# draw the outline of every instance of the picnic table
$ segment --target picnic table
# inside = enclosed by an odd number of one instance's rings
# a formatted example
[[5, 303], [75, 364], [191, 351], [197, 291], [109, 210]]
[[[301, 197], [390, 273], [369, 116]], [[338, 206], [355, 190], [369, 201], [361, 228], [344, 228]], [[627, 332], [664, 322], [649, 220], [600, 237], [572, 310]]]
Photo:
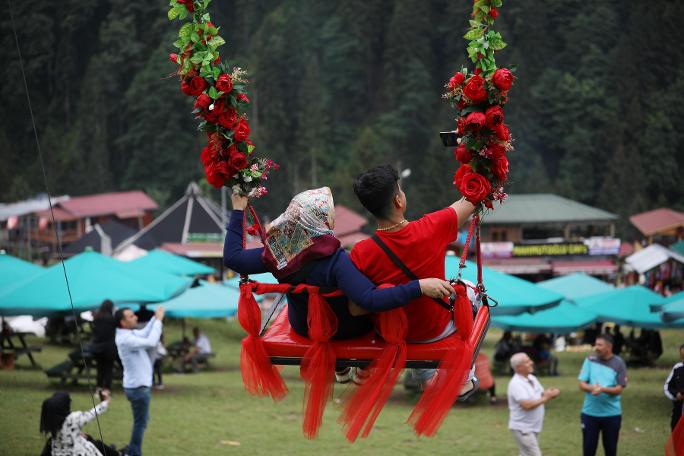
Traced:
[[[172, 364], [176, 369], [178, 371], [185, 371], [190, 362], [185, 362], [184, 358], [189, 352], [193, 345], [191, 343], [182, 341], [177, 341], [170, 344], [166, 347], [168, 355], [171, 359]], [[208, 367], [209, 365], [209, 359], [215, 357], [217, 354], [213, 353], [204, 353], [202, 357], [198, 359], [198, 365]]]
[[10, 356], [15, 360], [22, 355], [27, 355], [31, 363], [32, 367], [36, 368], [40, 367], [33, 357], [33, 353], [41, 352], [42, 348], [41, 346], [29, 346], [25, 338], [33, 333], [21, 332], [17, 332], [9, 330], [3, 330], [0, 334], [0, 352], [4, 360], [6, 356]]
[[[44, 371], [48, 378], [58, 380], [61, 385], [65, 385], [70, 380], [72, 385], [77, 385], [79, 380], [85, 380], [89, 379], [94, 383], [97, 377], [96, 361], [93, 353], [86, 349], [83, 353], [78, 348], [69, 353], [68, 358], [64, 361]], [[114, 362], [113, 373], [113, 380], [121, 380], [123, 376], [123, 370], [118, 359]]]

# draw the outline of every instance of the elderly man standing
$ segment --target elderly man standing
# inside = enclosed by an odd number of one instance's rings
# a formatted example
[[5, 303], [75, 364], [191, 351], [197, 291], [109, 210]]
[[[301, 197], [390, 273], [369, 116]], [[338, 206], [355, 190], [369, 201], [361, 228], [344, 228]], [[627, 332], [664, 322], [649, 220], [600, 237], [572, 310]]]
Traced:
[[621, 422], [621, 393], [627, 385], [626, 367], [624, 361], [612, 352], [613, 340], [611, 335], [603, 334], [596, 338], [594, 350], [595, 354], [587, 357], [584, 362], [578, 379], [580, 383], [580, 390], [585, 392], [584, 402], [581, 413], [581, 423], [583, 439], [583, 456], [595, 456], [598, 444], [599, 435], [601, 432], [605, 456], [615, 456], [617, 452], [617, 446]]
[[138, 325], [138, 318], [130, 308], [123, 308], [116, 311], [114, 318], [117, 324], [115, 342], [124, 369], [123, 382], [124, 392], [131, 405], [133, 416], [133, 426], [130, 441], [125, 454], [131, 456], [142, 456], [142, 441], [149, 417], [149, 410], [153, 371], [153, 362], [151, 356], [151, 352], [157, 345], [161, 336], [164, 311], [163, 306], [158, 306], [153, 317], [143, 329], [136, 329]]
[[545, 390], [533, 374], [534, 364], [526, 353], [515, 353], [510, 360], [511, 366], [515, 373], [508, 384], [509, 422], [509, 427], [518, 445], [521, 456], [541, 456], [539, 445], [539, 434], [542, 429], [545, 411], [544, 404], [558, 396], [560, 392], [557, 388], [549, 388]]

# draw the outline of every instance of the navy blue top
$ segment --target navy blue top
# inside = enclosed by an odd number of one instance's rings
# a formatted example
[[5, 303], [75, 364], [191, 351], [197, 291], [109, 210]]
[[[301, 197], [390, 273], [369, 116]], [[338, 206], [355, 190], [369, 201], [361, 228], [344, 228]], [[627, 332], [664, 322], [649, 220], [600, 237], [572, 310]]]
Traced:
[[[327, 298], [338, 319], [338, 331], [334, 338], [338, 339], [358, 337], [373, 329], [368, 316], [354, 317], [348, 311], [347, 303], [349, 299], [364, 309], [374, 312], [384, 311], [403, 306], [413, 299], [422, 296], [418, 279], [405, 284], [387, 288], [379, 289], [355, 267], [346, 251], [340, 248], [328, 257], [314, 260], [304, 283], [311, 285], [342, 290], [347, 297]], [[243, 211], [233, 210], [227, 229], [227, 233], [224, 245], [224, 264], [229, 268], [240, 273], [249, 274], [268, 272], [262, 260], [263, 247], [254, 249], [242, 249], [243, 230], [242, 225]], [[291, 326], [297, 333], [307, 336], [308, 295], [304, 294], [288, 294], [288, 314]]]

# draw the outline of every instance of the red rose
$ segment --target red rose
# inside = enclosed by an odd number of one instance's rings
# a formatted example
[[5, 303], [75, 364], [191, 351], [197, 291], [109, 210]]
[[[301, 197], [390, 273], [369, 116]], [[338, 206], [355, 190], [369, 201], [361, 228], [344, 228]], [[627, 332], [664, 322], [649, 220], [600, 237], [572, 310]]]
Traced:
[[233, 88], [232, 80], [230, 75], [223, 73], [218, 78], [215, 85], [217, 90], [227, 93], [231, 92]]
[[489, 14], [492, 19], [496, 19], [497, 15], [498, 17], [498, 12], [496, 8], [497, 7], [491, 7]]
[[491, 168], [492, 172], [501, 182], [505, 182], [508, 176], [509, 166], [507, 158], [505, 156], [501, 156], [494, 160]]
[[199, 96], [203, 92], [207, 85], [206, 81], [202, 77], [194, 76], [187, 82], [187, 78], [182, 81], [181, 85], [181, 89], [186, 95], [191, 96]]
[[503, 157], [506, 155], [506, 151], [505, 147], [501, 144], [496, 143], [498, 144], [492, 144], [488, 145], [487, 150], [487, 156], [492, 159], [498, 159], [499, 157]]
[[467, 149], [465, 145], [462, 144], [457, 147], [456, 148], [454, 153], [457, 160], [462, 163], [465, 164], [469, 163], [472, 159], [472, 153]]
[[223, 100], [218, 100], [211, 103], [204, 114], [206, 120], [211, 123], [217, 123], [221, 114], [223, 113], [224, 109], [224, 104]]
[[197, 109], [206, 110], [211, 103], [211, 99], [207, 94], [201, 93], [203, 94], [200, 94], [196, 101], [193, 108]]
[[486, 118], [486, 127], [493, 130], [496, 127], [502, 124], [504, 119], [504, 114], [502, 108], [499, 106], [492, 106], [486, 110], [485, 114]]
[[448, 87], [450, 91], [453, 91], [456, 87], [461, 85], [464, 81], [465, 77], [461, 72], [457, 72], [450, 78]]
[[463, 92], [465, 96], [475, 103], [479, 103], [485, 101], [487, 98], [487, 92], [484, 87], [485, 80], [477, 74], [470, 78], [464, 87]]
[[194, 12], [194, 5], [193, 0], [177, 0], [177, 3], [180, 4], [185, 5], [186, 9], [191, 13]]
[[513, 74], [509, 70], [505, 68], [501, 68], [496, 70], [492, 78], [493, 83], [499, 90], [504, 91], [508, 91], [512, 85], [514, 78]]
[[174, 63], [178, 64], [178, 55], [174, 53], [170, 53], [172, 54], [169, 54], [169, 59]]
[[473, 172], [464, 175], [460, 182], [458, 188], [462, 195], [472, 203], [476, 205], [486, 198], [489, 194], [491, 190], [491, 186], [487, 179], [480, 174]]
[[214, 65], [219, 65], [221, 61], [221, 60], [220, 56], [217, 56], [215, 60], [213, 62]]
[[459, 187], [461, 182], [465, 176], [466, 174], [473, 173], [473, 170], [471, 166], [466, 164], [462, 164], [455, 173], [454, 176], [454, 184], [458, 187]]
[[218, 124], [227, 129], [232, 129], [235, 124], [237, 123], [238, 119], [238, 115], [234, 108], [228, 106], [228, 109], [224, 110], [220, 115], [218, 119]]
[[501, 123], [501, 124], [497, 126], [494, 130], [495, 133], [497, 138], [502, 141], [509, 141], [510, 139], [510, 132], [508, 128], [505, 124]]
[[250, 130], [248, 122], [243, 118], [241, 118], [238, 124], [235, 126], [233, 138], [235, 142], [242, 142], [246, 140], [250, 134]]
[[223, 160], [219, 160], [210, 163], [205, 166], [205, 173], [208, 181], [213, 187], [218, 188], [222, 187], [227, 179], [231, 177], [234, 173], [230, 168], [227, 162]]
[[478, 131], [485, 126], [486, 122], [486, 117], [484, 113], [478, 112], [470, 112], [465, 119], [465, 128], [471, 130]]
[[230, 156], [229, 161], [231, 167], [237, 170], [241, 170], [247, 167], [247, 163], [246, 155], [234, 149]]
[[239, 102], [248, 103], [246, 104], [250, 103], [250, 100], [245, 94], [241, 93], [237, 95], [236, 100]]

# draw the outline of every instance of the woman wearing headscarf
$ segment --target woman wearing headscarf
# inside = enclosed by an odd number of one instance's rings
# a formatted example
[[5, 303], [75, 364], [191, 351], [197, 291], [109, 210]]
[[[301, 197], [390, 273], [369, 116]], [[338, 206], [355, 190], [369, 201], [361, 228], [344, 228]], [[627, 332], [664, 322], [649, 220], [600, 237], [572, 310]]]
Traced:
[[49, 434], [50, 438], [46, 444], [41, 456], [119, 456], [120, 454], [114, 447], [108, 446], [82, 432], [84, 426], [106, 411], [110, 400], [109, 393], [106, 391], [101, 394], [102, 401], [94, 408], [86, 412], [77, 411], [71, 412], [71, 398], [67, 392], [57, 392], [43, 402], [41, 412], [40, 433]]
[[112, 300], [104, 300], [94, 316], [93, 325], [93, 329], [92, 350], [96, 361], [97, 377], [97, 387], [101, 389], [111, 390], [113, 366], [117, 355], [115, 342], [116, 326], [113, 316], [113, 305]]
[[[369, 315], [351, 316], [348, 307], [348, 300], [373, 313], [400, 307], [422, 294], [440, 298], [448, 295], [454, 291], [448, 282], [435, 278], [415, 280], [403, 285], [379, 289], [353, 265], [349, 256], [333, 233], [335, 215], [332, 195], [328, 187], [303, 191], [293, 198], [285, 212], [273, 221], [266, 234], [265, 247], [252, 249], [243, 249], [243, 211], [247, 206], [248, 198], [232, 195], [233, 208], [224, 246], [224, 265], [241, 274], [253, 274], [271, 272], [280, 282], [295, 285], [303, 283], [320, 287], [340, 289], [345, 296], [326, 298], [337, 318], [338, 328], [332, 339], [347, 339], [362, 336], [373, 329]], [[288, 294], [288, 316], [291, 327], [297, 333], [306, 337], [308, 308], [306, 294]]]

